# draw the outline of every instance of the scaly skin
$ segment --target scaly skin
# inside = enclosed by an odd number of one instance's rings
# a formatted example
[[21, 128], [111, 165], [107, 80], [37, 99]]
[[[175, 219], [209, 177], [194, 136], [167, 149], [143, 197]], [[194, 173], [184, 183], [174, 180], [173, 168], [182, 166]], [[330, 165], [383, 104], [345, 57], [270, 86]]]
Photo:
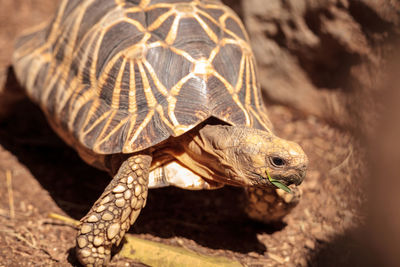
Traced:
[[116, 174], [101, 196], [96, 202], [86, 216], [81, 219], [81, 223], [77, 237], [77, 245], [76, 247], [78, 260], [85, 266], [104, 266], [109, 262], [111, 254], [111, 249], [113, 245], [118, 245], [122, 239], [125, 233], [136, 220], [142, 208], [146, 205], [146, 201], [148, 192], [148, 175], [152, 157], [148, 155], [135, 155], [124, 161]]
[[301, 198], [301, 191], [297, 186], [291, 188], [292, 193], [288, 193], [280, 189], [272, 188], [266, 188], [248, 187], [245, 189], [247, 198], [247, 202], [245, 208], [247, 214], [251, 218], [264, 223], [272, 223], [281, 221], [293, 208], [297, 206]]

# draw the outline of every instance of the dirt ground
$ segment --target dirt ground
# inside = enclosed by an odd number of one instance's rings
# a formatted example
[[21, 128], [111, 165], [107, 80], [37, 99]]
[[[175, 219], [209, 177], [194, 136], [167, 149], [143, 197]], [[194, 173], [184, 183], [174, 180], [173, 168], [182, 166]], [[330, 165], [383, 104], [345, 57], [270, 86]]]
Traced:
[[[302, 185], [303, 199], [281, 225], [266, 225], [250, 220], [243, 211], [243, 193], [241, 189], [229, 187], [213, 191], [187, 191], [174, 188], [150, 190], [148, 203], [130, 232], [142, 238], [183, 247], [205, 254], [223, 256], [238, 260], [245, 266], [370, 266], [374, 263], [367, 256], [359, 238], [365, 218], [362, 214], [364, 199], [363, 188], [365, 184], [362, 169], [362, 153], [357, 143], [350, 134], [337, 129], [314, 117], [302, 115], [284, 106], [269, 104], [268, 109], [269, 115], [274, 124], [276, 133], [280, 136], [300, 143], [309, 157], [310, 165], [307, 177]], [[105, 187], [109, 179], [107, 175], [83, 163], [74, 151], [63, 143], [51, 130], [39, 109], [27, 100], [16, 107], [16, 112], [0, 123], [0, 266], [78, 266], [73, 251], [76, 230], [67, 225], [48, 218], [48, 213], [53, 212], [79, 219], [86, 213]], [[13, 42], [17, 34], [25, 27], [42, 21], [50, 15], [57, 4], [49, 0], [0, 0], [0, 86], [18, 86], [8, 72]], [[112, 259], [111, 266], [143, 266], [117, 256]], [[364, 254], [363, 261], [359, 258], [360, 253]]]

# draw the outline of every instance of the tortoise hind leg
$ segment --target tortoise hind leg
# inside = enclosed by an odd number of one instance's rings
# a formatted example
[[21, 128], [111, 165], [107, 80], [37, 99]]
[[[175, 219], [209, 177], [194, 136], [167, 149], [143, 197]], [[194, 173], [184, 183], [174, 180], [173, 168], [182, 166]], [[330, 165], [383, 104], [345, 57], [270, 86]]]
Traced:
[[262, 188], [248, 187], [246, 189], [247, 201], [246, 205], [245, 210], [249, 217], [258, 221], [265, 223], [272, 223], [279, 222], [299, 203], [301, 196], [301, 190], [297, 187], [291, 188], [293, 192], [288, 193], [280, 189], [272, 188]]
[[111, 249], [113, 245], [118, 245], [122, 239], [125, 233], [135, 221], [146, 202], [148, 190], [148, 174], [152, 158], [148, 155], [135, 155], [124, 161], [116, 174], [101, 196], [95, 203], [86, 216], [81, 219], [81, 223], [77, 237], [77, 241], [76, 250], [79, 261], [85, 266], [103, 266], [110, 260]]

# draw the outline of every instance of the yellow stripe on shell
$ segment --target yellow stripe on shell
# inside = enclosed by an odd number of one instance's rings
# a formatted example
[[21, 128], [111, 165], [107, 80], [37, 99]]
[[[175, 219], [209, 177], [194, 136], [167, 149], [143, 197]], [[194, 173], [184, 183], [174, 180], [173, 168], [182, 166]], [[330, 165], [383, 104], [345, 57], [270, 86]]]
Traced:
[[208, 36], [213, 42], [217, 44], [219, 42], [219, 38], [217, 36], [204, 21], [204, 20], [200, 18], [196, 13], [194, 16], [194, 17], [199, 23]]
[[159, 28], [168, 18], [174, 14], [175, 13], [171, 10], [168, 11], [157, 18], [152, 24], [147, 27], [147, 31], [153, 31]]
[[238, 79], [235, 88], [235, 93], [239, 93], [243, 86], [243, 76], [245, 68], [245, 65], [246, 59], [244, 55], [242, 55], [239, 68]]
[[127, 61], [124, 57], [116, 79], [114, 88], [112, 96], [112, 100], [111, 107], [113, 109], [119, 109], [120, 101], [120, 96], [122, 84], [122, 78], [124, 73], [125, 67]]
[[148, 113], [145, 118], [136, 130], [133, 135], [133, 137], [127, 140], [127, 145], [124, 145], [123, 151], [124, 153], [128, 153], [132, 152], [132, 147], [136, 140], [143, 130], [151, 120], [155, 112], [154, 109], [150, 109]]
[[[103, 131], [102, 132], [97, 139], [93, 148], [94, 151], [97, 152], [101, 152], [100, 146], [105, 142], [122, 127], [123, 127], [130, 118], [130, 116], [128, 116], [123, 119], [110, 131], [109, 131], [107, 135], [103, 137], [101, 136], [104, 134], [105, 130]], [[109, 121], [112, 122], [112, 118], [110, 118]], [[106, 127], [103, 128], [106, 129]]]
[[129, 100], [128, 111], [131, 113], [136, 113], [137, 109], [136, 100], [136, 82], [134, 78], [131, 77], [135, 77], [135, 65], [133, 61], [131, 61], [129, 62], [130, 66], [130, 70], [129, 89]]
[[177, 36], [178, 29], [180, 20], [180, 16], [178, 15], [177, 15], [174, 20], [169, 32], [168, 33], [165, 39], [165, 41], [168, 45], [172, 45], [174, 42]]

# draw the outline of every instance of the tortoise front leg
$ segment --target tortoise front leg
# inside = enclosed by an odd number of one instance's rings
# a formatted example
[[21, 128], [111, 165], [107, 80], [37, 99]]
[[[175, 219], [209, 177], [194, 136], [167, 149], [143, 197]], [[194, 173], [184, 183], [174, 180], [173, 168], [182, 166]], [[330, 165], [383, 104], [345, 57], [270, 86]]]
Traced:
[[288, 193], [280, 189], [274, 188], [266, 188], [248, 187], [245, 191], [247, 198], [247, 204], [245, 210], [249, 217], [258, 221], [265, 223], [272, 223], [281, 221], [299, 202], [301, 197], [301, 190], [297, 187], [291, 187], [292, 192]]
[[85, 266], [103, 266], [110, 260], [111, 248], [114, 245], [118, 245], [125, 233], [135, 221], [144, 205], [145, 207], [148, 191], [148, 175], [152, 157], [148, 155], [135, 155], [124, 161], [116, 174], [101, 196], [95, 203], [86, 216], [81, 219], [81, 223], [77, 237], [77, 241], [76, 250], [79, 261]]

